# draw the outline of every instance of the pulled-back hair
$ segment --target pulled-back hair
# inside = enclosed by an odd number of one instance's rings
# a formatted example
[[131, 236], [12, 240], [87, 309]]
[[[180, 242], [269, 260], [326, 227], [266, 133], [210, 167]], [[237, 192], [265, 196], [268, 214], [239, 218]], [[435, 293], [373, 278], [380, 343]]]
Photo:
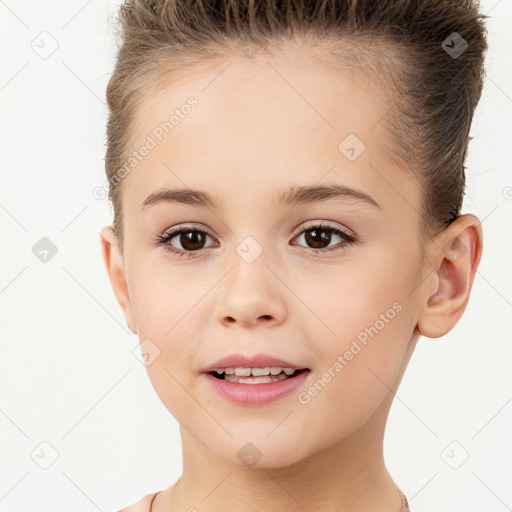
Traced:
[[[296, 41], [325, 48], [325, 59], [350, 65], [364, 76], [380, 78], [380, 83], [391, 89], [394, 101], [382, 121], [390, 132], [389, 153], [392, 160], [418, 174], [423, 191], [420, 215], [423, 241], [435, 237], [460, 215], [465, 189], [465, 163], [472, 117], [481, 95], [484, 78], [484, 56], [487, 49], [485, 19], [477, 2], [469, 0], [127, 0], [120, 6], [117, 17], [120, 40], [115, 68], [107, 87], [106, 96], [109, 108], [105, 165], [114, 215], [113, 228], [123, 251], [123, 220], [121, 204], [122, 176], [120, 172], [129, 156], [135, 113], [145, 95], [174, 74], [209, 61], [237, 56], [250, 58], [249, 47], [256, 51], [277, 50], [285, 43]], [[463, 49], [467, 46], [459, 55], [450, 49]]]

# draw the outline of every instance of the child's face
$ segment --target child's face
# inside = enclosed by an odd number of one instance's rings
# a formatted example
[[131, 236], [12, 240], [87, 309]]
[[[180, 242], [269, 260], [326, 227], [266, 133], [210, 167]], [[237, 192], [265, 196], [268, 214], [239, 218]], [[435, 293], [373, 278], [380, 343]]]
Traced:
[[[123, 258], [131, 303], [126, 305], [126, 320], [142, 341], [149, 338], [161, 352], [147, 368], [151, 381], [164, 404], [184, 428], [209, 449], [232, 464], [242, 465], [236, 454], [249, 440], [263, 453], [259, 466], [288, 465], [346, 438], [351, 433], [382, 426], [395, 390], [414, 347], [425, 268], [420, 255], [419, 224], [421, 189], [415, 175], [392, 164], [384, 118], [394, 101], [378, 82], [369, 94], [359, 87], [349, 71], [324, 66], [301, 51], [285, 51], [276, 56], [219, 63], [216, 67], [188, 72], [157, 94], [147, 95], [137, 112], [134, 151], [146, 143], [149, 134], [157, 143], [126, 178], [123, 200], [125, 246]], [[266, 353], [310, 369], [303, 386], [265, 406], [240, 406], [221, 397], [210, 384], [203, 369], [219, 359], [235, 353], [250, 355]], [[335, 184], [368, 194], [375, 203], [347, 195], [288, 207], [277, 202], [280, 193], [294, 187], [326, 186]], [[214, 208], [162, 201], [142, 208], [147, 196], [163, 189], [198, 189], [221, 201]], [[178, 249], [198, 247], [193, 258], [174, 256], [155, 240], [179, 224], [208, 232], [205, 240], [196, 238], [187, 244], [179, 234], [166, 244]], [[326, 241], [306, 230], [321, 222], [357, 238], [352, 245], [330, 230], [325, 233]], [[176, 108], [181, 112], [173, 129], [158, 142], [154, 129], [169, 119]], [[247, 262], [241, 249], [262, 253], [252, 262]], [[181, 109], [190, 96], [197, 99], [196, 107]]]

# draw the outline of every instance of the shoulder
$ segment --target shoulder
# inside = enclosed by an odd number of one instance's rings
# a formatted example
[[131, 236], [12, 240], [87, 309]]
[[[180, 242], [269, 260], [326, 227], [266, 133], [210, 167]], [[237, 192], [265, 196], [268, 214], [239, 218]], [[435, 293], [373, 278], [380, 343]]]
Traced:
[[118, 511], [119, 512], [150, 512], [152, 503], [158, 492], [148, 494], [135, 503]]

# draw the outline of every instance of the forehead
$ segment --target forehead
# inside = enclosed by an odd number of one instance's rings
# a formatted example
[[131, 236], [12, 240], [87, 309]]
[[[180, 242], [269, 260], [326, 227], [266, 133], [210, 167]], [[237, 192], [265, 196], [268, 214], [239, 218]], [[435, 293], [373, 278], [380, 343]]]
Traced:
[[[238, 57], [219, 59], [169, 75], [168, 79], [142, 97], [137, 109], [132, 129], [134, 151], [140, 148], [150, 136], [155, 145], [128, 178], [132, 185], [127, 193], [140, 203], [144, 192], [153, 192], [157, 184], [163, 180], [176, 185], [221, 190], [234, 184], [247, 190], [278, 188], [289, 182], [319, 181], [324, 176], [334, 179], [339, 176], [345, 184], [362, 184], [372, 173], [374, 185], [381, 180], [371, 168], [393, 167], [389, 152], [389, 135], [382, 120], [393, 104], [392, 94], [386, 87], [353, 68], [318, 59], [315, 54], [302, 47], [291, 47], [275, 54], [261, 53], [250, 59]], [[189, 108], [190, 98], [194, 99], [196, 106]], [[352, 159], [354, 153], [361, 153], [360, 158]]]
[[[195, 66], [192, 60], [152, 80], [147, 91], [141, 90], [132, 128], [133, 140], [140, 142], [154, 129], [155, 124], [169, 119], [174, 109], [179, 111], [190, 96], [196, 97], [199, 104], [186, 124], [201, 128], [202, 123], [195, 123], [194, 118], [210, 118], [211, 122], [207, 128], [234, 127], [242, 118], [248, 129], [253, 126], [260, 136], [263, 130], [271, 134], [300, 117], [303, 121], [294, 129], [306, 131], [317, 126], [325, 133], [341, 132], [350, 126], [354, 131], [363, 126], [365, 121], [379, 120], [394, 101], [390, 89], [374, 79], [377, 74], [378, 63], [374, 66], [373, 73], [369, 74], [368, 56], [355, 65], [353, 58], [344, 58], [341, 64], [328, 57], [328, 50], [314, 44], [311, 48], [299, 43], [289, 43], [280, 49], [269, 52], [259, 49], [250, 59], [236, 54], [199, 61]], [[173, 130], [173, 137], [184, 129]], [[246, 129], [240, 135], [248, 134]]]

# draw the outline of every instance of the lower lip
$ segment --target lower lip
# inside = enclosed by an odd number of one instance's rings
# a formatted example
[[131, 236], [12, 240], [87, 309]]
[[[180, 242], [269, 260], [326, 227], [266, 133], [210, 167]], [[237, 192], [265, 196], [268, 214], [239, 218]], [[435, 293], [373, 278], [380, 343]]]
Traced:
[[248, 406], [260, 406], [268, 404], [290, 393], [303, 384], [311, 370], [305, 370], [293, 377], [271, 383], [255, 384], [247, 384], [235, 383], [216, 378], [211, 373], [204, 373], [207, 379], [213, 387], [213, 389], [225, 398], [239, 405]]

